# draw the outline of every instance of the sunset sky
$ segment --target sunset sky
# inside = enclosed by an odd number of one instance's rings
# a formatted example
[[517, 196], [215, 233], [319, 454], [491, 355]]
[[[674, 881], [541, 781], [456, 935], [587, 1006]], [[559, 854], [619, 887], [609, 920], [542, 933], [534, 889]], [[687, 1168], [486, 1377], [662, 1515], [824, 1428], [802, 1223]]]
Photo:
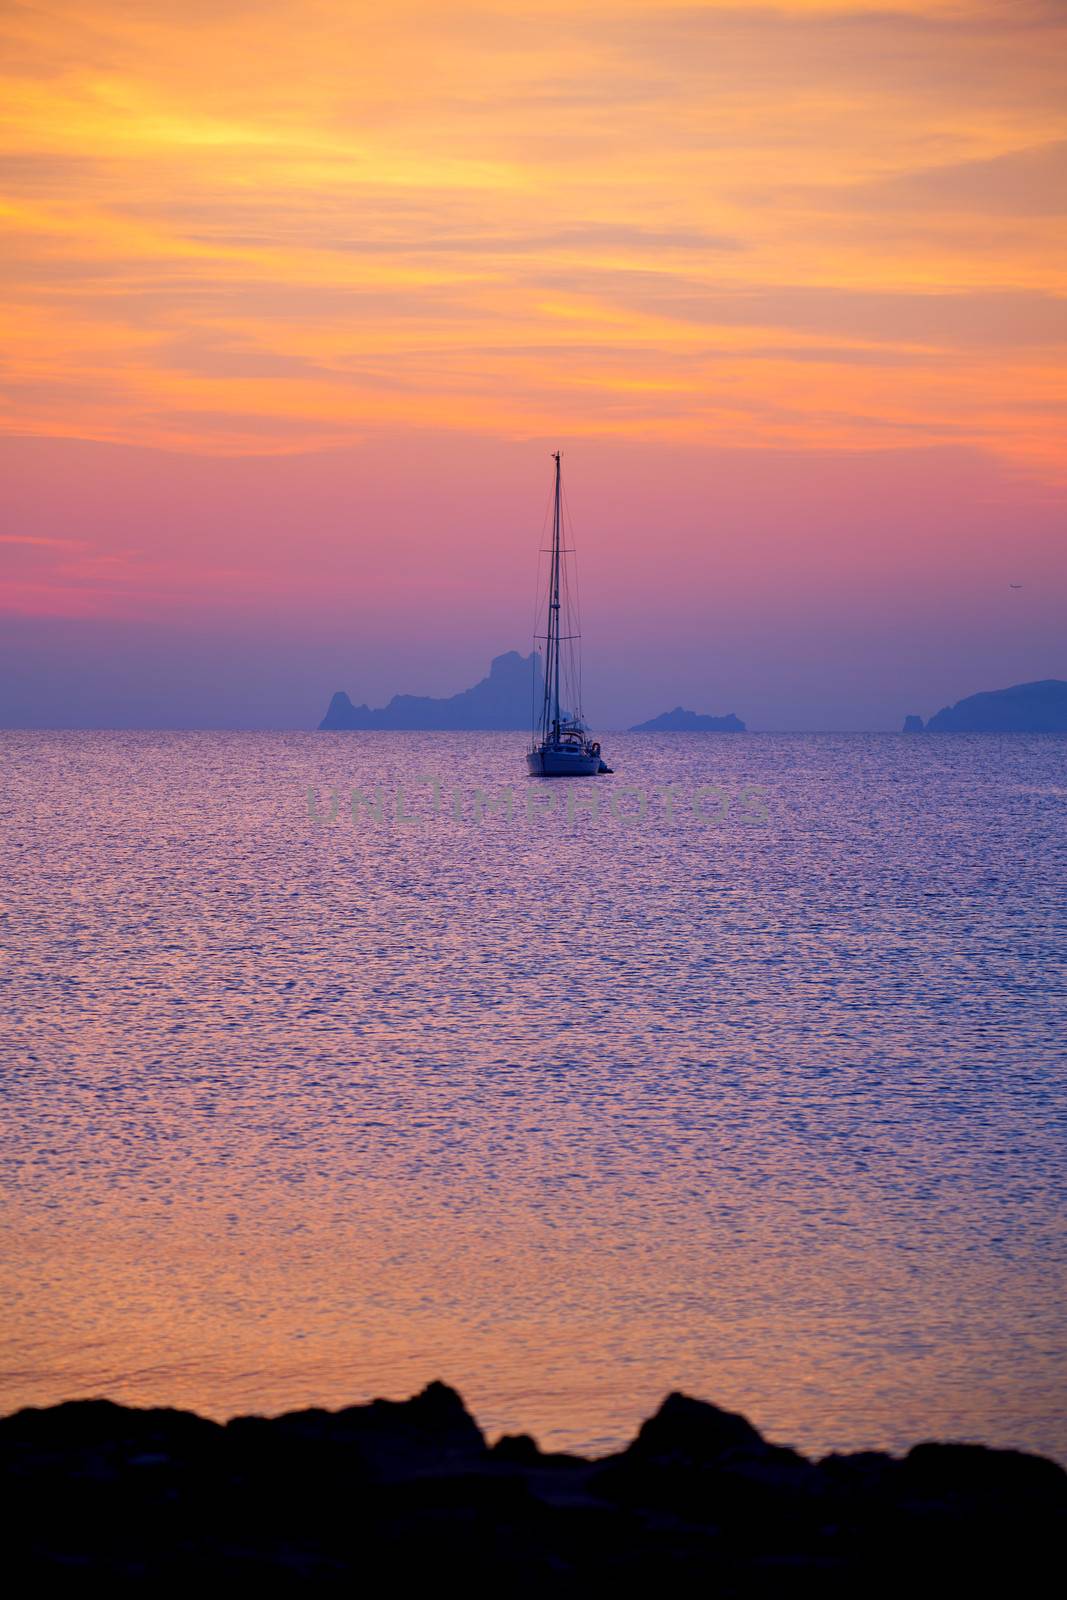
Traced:
[[481, 676], [492, 654], [528, 645], [551, 448], [562, 447], [583, 585], [588, 712], [605, 728], [681, 703], [771, 728], [890, 727], [976, 690], [1067, 673], [1067, 380], [1067, 6], [1060, 0], [785, 0], [773, 5], [533, 0], [257, 0], [6, 2], [1, 11], [2, 408], [0, 550], [0, 722], [29, 725], [312, 726], [335, 688], [377, 704], [396, 691], [451, 693]]

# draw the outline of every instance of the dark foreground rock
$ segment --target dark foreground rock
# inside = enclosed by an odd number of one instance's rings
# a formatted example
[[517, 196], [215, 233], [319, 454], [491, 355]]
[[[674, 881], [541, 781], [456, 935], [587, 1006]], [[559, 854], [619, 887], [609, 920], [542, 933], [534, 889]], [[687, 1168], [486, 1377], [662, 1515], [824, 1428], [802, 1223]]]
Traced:
[[461, 1591], [506, 1595], [631, 1593], [659, 1583], [665, 1595], [1041, 1593], [1062, 1560], [1067, 1475], [1044, 1458], [972, 1445], [921, 1444], [902, 1459], [870, 1452], [811, 1460], [767, 1441], [742, 1417], [672, 1394], [624, 1452], [598, 1461], [544, 1453], [526, 1436], [506, 1438], [490, 1448], [456, 1392], [434, 1383], [413, 1400], [214, 1423], [180, 1411], [127, 1409], [105, 1401], [75, 1402], [0, 1419], [6, 1570], [18, 1593], [107, 1583], [111, 1589], [195, 1593], [189, 1586], [251, 1585], [266, 1593], [400, 1594]]

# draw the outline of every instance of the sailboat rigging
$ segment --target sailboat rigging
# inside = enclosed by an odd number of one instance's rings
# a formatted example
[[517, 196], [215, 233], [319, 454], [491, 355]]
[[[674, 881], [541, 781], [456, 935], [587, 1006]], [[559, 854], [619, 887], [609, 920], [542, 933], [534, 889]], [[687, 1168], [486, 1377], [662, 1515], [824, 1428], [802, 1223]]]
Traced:
[[602, 759], [600, 744], [591, 737], [582, 717], [580, 675], [575, 669], [565, 684], [566, 691], [575, 698], [572, 711], [561, 706], [561, 661], [563, 644], [569, 645], [576, 666], [580, 634], [562, 632], [568, 614], [565, 591], [565, 569], [562, 560], [563, 507], [561, 473], [561, 451], [553, 454], [555, 466], [552, 538], [546, 632], [539, 637], [546, 646], [542, 698], [526, 760], [530, 774], [538, 776], [588, 776], [612, 771]]

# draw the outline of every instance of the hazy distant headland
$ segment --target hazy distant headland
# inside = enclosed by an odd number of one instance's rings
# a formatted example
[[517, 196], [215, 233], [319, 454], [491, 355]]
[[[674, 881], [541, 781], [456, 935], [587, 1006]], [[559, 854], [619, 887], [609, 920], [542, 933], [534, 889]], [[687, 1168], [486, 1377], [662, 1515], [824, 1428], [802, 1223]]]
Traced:
[[702, 714], [677, 706], [672, 710], [630, 728], [629, 732], [747, 732], [745, 723], [732, 713], [722, 716]]
[[939, 711], [924, 725], [920, 716], [910, 715], [905, 719], [903, 731], [907, 733], [940, 732], [1067, 732], [1067, 681], [1048, 679], [975, 694]]
[[[354, 705], [348, 694], [339, 690], [333, 696], [319, 728], [324, 731], [365, 730], [436, 731], [514, 731], [530, 729], [533, 709], [539, 705], [544, 686], [540, 658], [535, 652], [525, 657], [513, 650], [493, 658], [488, 675], [468, 689], [448, 697], [397, 694], [382, 708]], [[1048, 679], [972, 695], [940, 710], [926, 722], [915, 713], [905, 717], [903, 732], [1067, 732], [1067, 681]], [[630, 733], [747, 733], [746, 723], [734, 713], [719, 715], [701, 713], [679, 706], [629, 728]]]
[[488, 676], [467, 690], [445, 698], [396, 694], [384, 708], [370, 709], [366, 704], [355, 706], [347, 694], [341, 691], [334, 694], [325, 716], [319, 726], [320, 730], [528, 730], [532, 720], [531, 710], [543, 693], [543, 681], [539, 657], [535, 653], [524, 658], [515, 650], [493, 658]]
[[[355, 705], [344, 691], [334, 693], [319, 731], [372, 730], [434, 731], [528, 730], [544, 691], [540, 657], [535, 653], [524, 657], [514, 650], [493, 658], [488, 676], [467, 690], [446, 698], [396, 694], [385, 707], [371, 708], [365, 704]], [[679, 707], [629, 729], [633, 732], [746, 732], [746, 724], [735, 715], [715, 716], [698, 713]]]

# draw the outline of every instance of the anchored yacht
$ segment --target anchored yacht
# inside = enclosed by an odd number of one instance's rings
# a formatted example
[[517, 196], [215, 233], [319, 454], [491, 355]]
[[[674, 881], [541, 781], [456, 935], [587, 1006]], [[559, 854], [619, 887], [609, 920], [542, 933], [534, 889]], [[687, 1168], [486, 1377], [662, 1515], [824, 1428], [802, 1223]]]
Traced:
[[[602, 757], [600, 743], [593, 739], [584, 721], [581, 708], [580, 639], [576, 618], [568, 601], [564, 555], [568, 553], [563, 544], [563, 504], [561, 478], [561, 452], [553, 453], [555, 468], [552, 541], [550, 557], [546, 634], [537, 636], [545, 646], [544, 689], [540, 706], [535, 708], [534, 729], [526, 759], [530, 774], [545, 777], [594, 775], [611, 771]], [[573, 710], [561, 710], [561, 688]]]

